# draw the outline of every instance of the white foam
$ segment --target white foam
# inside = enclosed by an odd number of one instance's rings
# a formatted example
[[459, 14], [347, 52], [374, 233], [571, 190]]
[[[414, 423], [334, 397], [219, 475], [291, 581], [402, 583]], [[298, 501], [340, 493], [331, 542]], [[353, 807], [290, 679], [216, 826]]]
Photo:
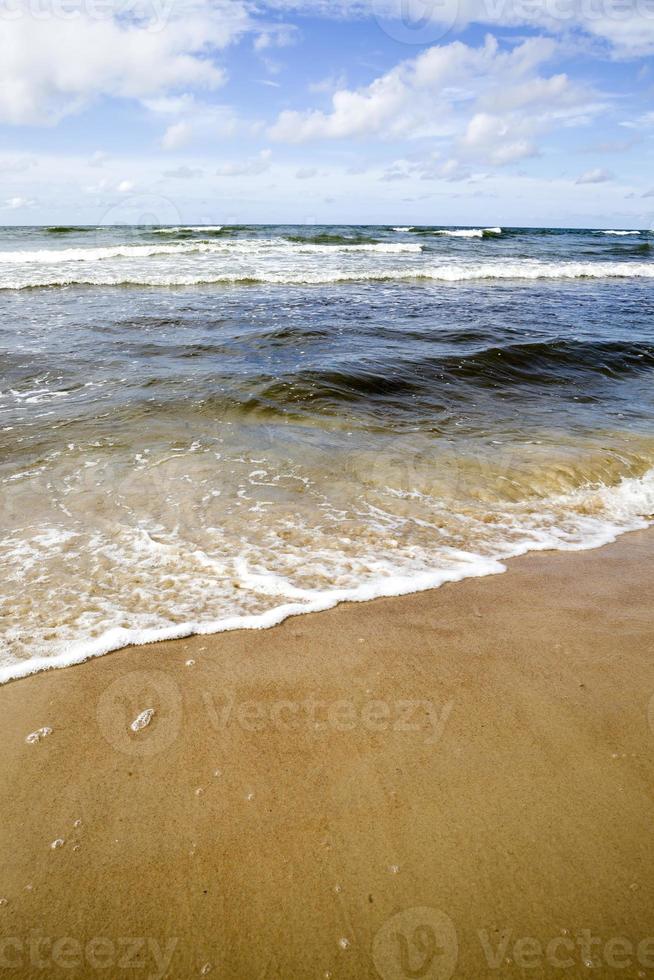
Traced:
[[247, 629], [266, 629], [279, 624], [290, 617], [310, 612], [324, 611], [346, 601], [361, 602], [382, 596], [399, 596], [438, 587], [446, 582], [458, 581], [471, 576], [498, 573], [505, 570], [501, 562], [479, 557], [475, 562], [470, 555], [470, 560], [457, 569], [436, 570], [418, 575], [385, 579], [381, 582], [370, 582], [353, 589], [338, 589], [315, 594], [311, 602], [284, 603], [263, 613], [230, 616], [219, 620], [206, 622], [191, 622], [145, 629], [118, 627], [107, 630], [102, 636], [89, 640], [81, 640], [71, 644], [68, 652], [49, 657], [40, 657], [3, 665], [0, 669], [0, 684], [47, 670], [79, 664], [130, 645], [143, 645], [161, 641]]
[[524, 259], [512, 261], [478, 263], [448, 262], [434, 265], [367, 268], [358, 266], [349, 268], [324, 268], [322, 264], [311, 269], [266, 272], [261, 265], [231, 273], [221, 269], [201, 274], [183, 274], [179, 269], [156, 272], [149, 267], [141, 272], [130, 267], [130, 273], [94, 271], [83, 276], [76, 276], [68, 272], [48, 275], [38, 271], [26, 278], [8, 277], [0, 280], [0, 290], [55, 286], [177, 286], [259, 284], [284, 285], [326, 285], [348, 282], [419, 281], [448, 282], [561, 280], [592, 279], [621, 279], [654, 278], [654, 262], [546, 262], [539, 260]]
[[[70, 644], [66, 652], [50, 657], [42, 657], [5, 664], [0, 668], [0, 684], [41, 671], [78, 664], [129, 645], [142, 645], [160, 641], [246, 629], [267, 629], [293, 616], [330, 609], [342, 602], [361, 602], [380, 597], [398, 596], [436, 588], [444, 583], [504, 572], [506, 560], [532, 551], [553, 550], [587, 550], [612, 542], [622, 533], [647, 527], [654, 521], [654, 468], [640, 478], [626, 478], [613, 488], [601, 485], [585, 487], [543, 502], [543, 511], [550, 505], [566, 516], [560, 525], [528, 524], [513, 526], [505, 542], [496, 541], [494, 555], [483, 555], [447, 548], [448, 567], [428, 567], [413, 573], [392, 572], [392, 567], [379, 561], [381, 577], [351, 587], [319, 590], [300, 590], [288, 585], [284, 590], [274, 574], [267, 585], [262, 577], [253, 584], [257, 591], [282, 597], [290, 594], [297, 597], [295, 601], [284, 602], [262, 613], [236, 614], [209, 621], [195, 621], [143, 628], [113, 627], [94, 639], [80, 639]], [[151, 721], [155, 710], [150, 708], [141, 713], [132, 724], [132, 731], [139, 731]]]
[[154, 244], [126, 244], [98, 247], [74, 247], [62, 249], [21, 250], [0, 252], [0, 265], [52, 265], [83, 262], [92, 263], [123, 258], [138, 259], [168, 256], [201, 254], [210, 255], [250, 255], [269, 254], [273, 251], [284, 253], [307, 253], [330, 254], [341, 252], [364, 252], [394, 254], [405, 252], [420, 253], [423, 246], [413, 243], [343, 243], [328, 245], [305, 242], [291, 242], [285, 239], [261, 239], [246, 241], [223, 239], [216, 242], [201, 241]]
[[175, 234], [187, 232], [218, 232], [222, 231], [224, 226], [220, 225], [197, 225], [195, 226], [186, 226], [166, 227], [149, 229], [147, 230], [154, 234]]
[[604, 230], [599, 233], [606, 235], [619, 236], [623, 236], [640, 235], [641, 232], [638, 230]]
[[486, 234], [498, 235], [502, 235], [502, 228], [497, 227], [481, 229], [480, 228], [468, 229], [440, 230], [434, 232], [434, 234], [450, 237], [463, 238], [483, 238]]
[[0, 264], [11, 264], [15, 265], [32, 264], [47, 265], [74, 262], [94, 262], [118, 258], [142, 258], [157, 255], [176, 254], [200, 249], [200, 243], [187, 245], [181, 243], [177, 245], [124, 245], [88, 248], [47, 249], [11, 251], [0, 252]]

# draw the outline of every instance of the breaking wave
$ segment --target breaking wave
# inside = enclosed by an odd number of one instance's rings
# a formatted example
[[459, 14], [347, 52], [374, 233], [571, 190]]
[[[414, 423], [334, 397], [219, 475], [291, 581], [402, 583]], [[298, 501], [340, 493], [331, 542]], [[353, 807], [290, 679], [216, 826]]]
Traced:
[[[654, 279], [654, 262], [574, 262], [552, 263], [527, 259], [506, 262], [464, 264], [446, 263], [429, 266], [380, 267], [371, 269], [365, 267], [292, 269], [267, 272], [256, 268], [231, 273], [225, 268], [209, 269], [202, 273], [185, 273], [180, 269], [167, 269], [157, 272], [151, 268], [109, 271], [89, 270], [85, 275], [76, 275], [70, 270], [62, 270], [59, 274], [36, 270], [31, 275], [19, 277], [14, 275], [0, 276], [0, 290], [63, 286], [124, 286], [183, 287], [203, 285], [326, 285], [350, 282], [435, 282], [448, 283], [486, 281], [512, 281], [604, 279]], [[171, 246], [171, 254], [184, 254], [177, 246]], [[128, 257], [134, 253], [118, 249], [120, 256]], [[351, 246], [360, 249], [372, 249], [376, 246]]]

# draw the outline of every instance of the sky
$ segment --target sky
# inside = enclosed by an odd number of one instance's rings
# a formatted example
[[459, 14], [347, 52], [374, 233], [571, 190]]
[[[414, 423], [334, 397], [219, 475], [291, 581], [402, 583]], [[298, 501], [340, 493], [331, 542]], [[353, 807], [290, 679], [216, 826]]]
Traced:
[[0, 224], [242, 223], [373, 224], [435, 224], [642, 228], [654, 227], [654, 0], [236, 0], [0, 0]]

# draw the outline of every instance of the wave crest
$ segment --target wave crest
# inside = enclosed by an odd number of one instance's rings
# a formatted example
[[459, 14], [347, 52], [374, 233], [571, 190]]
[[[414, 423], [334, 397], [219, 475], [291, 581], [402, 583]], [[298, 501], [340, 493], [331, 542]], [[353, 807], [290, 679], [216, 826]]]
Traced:
[[84, 276], [76, 276], [68, 272], [48, 275], [36, 270], [34, 275], [26, 280], [11, 276], [0, 278], [0, 290], [64, 286], [143, 286], [162, 287], [212, 285], [244, 286], [253, 285], [302, 285], [314, 286], [344, 283], [421, 282], [459, 283], [482, 281], [513, 281], [607, 279], [654, 279], [654, 262], [579, 262], [549, 263], [536, 260], [518, 260], [513, 262], [466, 264], [445, 263], [435, 266], [414, 266], [372, 269], [360, 268], [313, 269], [266, 272], [258, 269], [231, 273], [221, 269], [200, 274], [184, 274], [179, 271], [164, 271], [157, 273], [149, 269], [140, 274], [131, 269], [129, 273], [105, 273], [96, 271]]

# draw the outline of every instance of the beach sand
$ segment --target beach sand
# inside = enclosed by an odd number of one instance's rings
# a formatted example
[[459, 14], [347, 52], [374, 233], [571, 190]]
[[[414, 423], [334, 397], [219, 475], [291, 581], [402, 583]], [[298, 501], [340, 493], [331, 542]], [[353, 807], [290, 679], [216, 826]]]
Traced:
[[[292, 619], [269, 631], [224, 634], [123, 650], [89, 663], [13, 682], [0, 689], [1, 774], [0, 975], [10, 977], [73, 977], [382, 978], [651, 976], [654, 969], [654, 710], [649, 702], [654, 693], [654, 531], [627, 534], [615, 544], [593, 552], [533, 554], [511, 562], [506, 574], [470, 580], [408, 597], [383, 599]], [[133, 734], [129, 725], [148, 707], [156, 710], [150, 724]], [[53, 732], [35, 744], [25, 744], [26, 735], [47, 725]]]

